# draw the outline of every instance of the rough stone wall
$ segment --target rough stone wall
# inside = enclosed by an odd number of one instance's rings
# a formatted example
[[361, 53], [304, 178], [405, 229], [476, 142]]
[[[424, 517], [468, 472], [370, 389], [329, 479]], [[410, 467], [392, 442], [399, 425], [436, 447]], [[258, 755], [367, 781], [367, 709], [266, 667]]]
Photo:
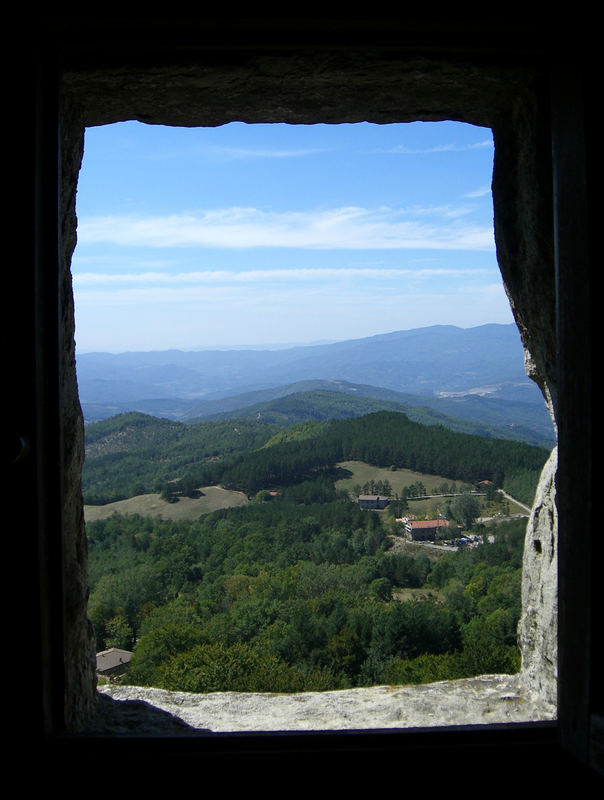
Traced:
[[91, 624], [87, 617], [88, 583], [88, 558], [81, 488], [81, 475], [84, 458], [84, 425], [77, 389], [75, 362], [74, 309], [70, 262], [76, 243], [75, 195], [83, 151], [83, 129], [79, 121], [70, 117], [70, 108], [63, 108], [61, 179], [61, 285], [62, 338], [61, 363], [61, 408], [63, 424], [63, 561], [64, 583], [64, 623], [65, 667], [67, 694], [65, 706], [65, 723], [68, 729], [77, 729], [92, 714], [95, 704], [96, 671], [95, 639]]
[[556, 447], [544, 467], [525, 536], [522, 589], [522, 615], [518, 630], [522, 653], [522, 678], [526, 687], [538, 699], [555, 704], [557, 699], [557, 615], [558, 607], [557, 584], [557, 513], [555, 500], [556, 494], [555, 488], [557, 461]]
[[527, 374], [540, 387], [555, 427], [557, 398], [556, 292], [554, 267], [551, 160], [551, 135], [542, 109], [547, 108], [547, 99], [536, 78], [530, 78], [503, 118], [496, 118], [493, 125], [495, 151], [492, 189], [495, 212], [494, 219], [498, 261], [509, 300], [525, 349], [525, 365]]
[[[493, 128], [495, 141], [494, 194], [496, 243], [504, 282], [525, 347], [527, 372], [540, 386], [554, 420], [556, 400], [555, 370], [556, 360], [554, 269], [551, 247], [551, 195], [546, 124], [538, 84], [532, 71], [472, 64], [359, 52], [320, 50], [305, 53], [277, 52], [215, 56], [202, 64], [167, 66], [138, 66], [92, 71], [68, 63], [63, 81], [63, 184], [62, 207], [63, 259], [63, 397], [66, 492], [65, 497], [65, 574], [66, 578], [67, 674], [66, 718], [73, 729], [85, 723], [95, 700], [92, 639], [86, 619], [86, 548], [79, 477], [83, 456], [83, 430], [75, 376], [73, 303], [69, 265], [76, 238], [75, 189], [81, 156], [84, 126], [134, 119], [153, 124], [182, 125], [217, 125], [236, 120], [251, 122], [285, 121], [293, 123], [374, 121], [379, 123], [452, 119]], [[523, 617], [520, 629], [524, 679], [540, 698], [555, 699], [556, 627], [556, 567], [555, 460], [551, 459], [544, 474], [527, 534], [523, 595]]]
[[[526, 373], [539, 387], [557, 432], [557, 381], [556, 293], [553, 244], [550, 130], [542, 110], [548, 106], [537, 81], [532, 81], [502, 121], [493, 126], [495, 146], [494, 172], [492, 185], [495, 213], [495, 232], [498, 260], [510, 305], [524, 344]], [[522, 588], [522, 617], [517, 631], [522, 660], [522, 676], [526, 689], [537, 698], [553, 704], [557, 703], [557, 645], [558, 625], [557, 590], [558, 586], [556, 486], [557, 447], [542, 471], [525, 537]]]

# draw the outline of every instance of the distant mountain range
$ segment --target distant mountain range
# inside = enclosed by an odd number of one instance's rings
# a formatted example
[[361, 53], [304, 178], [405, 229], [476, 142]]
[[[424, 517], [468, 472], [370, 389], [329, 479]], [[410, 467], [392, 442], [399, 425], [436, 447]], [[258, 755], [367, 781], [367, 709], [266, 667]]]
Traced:
[[261, 419], [294, 422], [331, 416], [356, 416], [376, 410], [401, 410], [408, 414], [411, 407], [429, 408], [432, 414], [468, 420], [529, 441], [553, 441], [553, 429], [539, 390], [525, 375], [522, 344], [515, 325], [489, 325], [466, 329], [450, 326], [435, 326], [341, 342], [270, 350], [228, 350], [127, 352], [122, 354], [92, 353], [78, 355], [77, 364], [80, 398], [87, 423], [131, 410], [180, 421], [257, 415]]

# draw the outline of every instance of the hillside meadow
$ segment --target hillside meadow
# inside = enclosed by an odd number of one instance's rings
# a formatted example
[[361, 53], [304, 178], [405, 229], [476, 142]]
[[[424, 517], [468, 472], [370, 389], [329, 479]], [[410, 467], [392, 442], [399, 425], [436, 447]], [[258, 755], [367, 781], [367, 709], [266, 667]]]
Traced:
[[[159, 493], [148, 493], [101, 505], [85, 505], [84, 510], [86, 522], [105, 519], [115, 514], [148, 516], [175, 521], [195, 520], [202, 515], [223, 509], [245, 506], [249, 501], [245, 493], [217, 486], [203, 486], [200, 497], [181, 496], [168, 503]], [[389, 482], [393, 497], [401, 494], [406, 487], [422, 484], [428, 494], [438, 494], [443, 485], [447, 485], [453, 490], [460, 491], [462, 486], [449, 481], [445, 477], [404, 469], [379, 468], [360, 461], [340, 462], [337, 466], [351, 475], [335, 482], [335, 490], [345, 490], [353, 500], [355, 487], [371, 482]], [[438, 513], [438, 498], [410, 498], [413, 505], [413, 513], [422, 516]], [[508, 514], [525, 513], [521, 506], [508, 501], [506, 510]]]
[[392, 489], [392, 495], [400, 494], [403, 488], [419, 483], [424, 485], [428, 495], [444, 484], [452, 485], [454, 482], [447, 478], [441, 476], [428, 474], [402, 468], [393, 469], [389, 467], [377, 467], [361, 461], [347, 461], [338, 463], [339, 467], [352, 473], [350, 477], [342, 478], [336, 482], [336, 488], [344, 490], [351, 494], [355, 485], [362, 485], [372, 480], [376, 483], [388, 481]]
[[149, 516], [175, 521], [195, 520], [201, 515], [227, 508], [238, 507], [247, 504], [248, 500], [244, 493], [231, 490], [226, 490], [218, 486], [207, 486], [201, 488], [202, 496], [198, 498], [180, 497], [174, 502], [168, 502], [156, 493], [144, 494], [103, 505], [85, 505], [84, 510], [86, 523], [107, 518], [115, 514]]

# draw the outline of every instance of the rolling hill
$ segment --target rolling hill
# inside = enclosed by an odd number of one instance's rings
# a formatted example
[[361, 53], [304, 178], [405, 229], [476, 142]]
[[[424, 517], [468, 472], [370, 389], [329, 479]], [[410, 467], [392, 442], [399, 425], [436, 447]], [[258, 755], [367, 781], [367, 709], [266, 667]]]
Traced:
[[[513, 439], [543, 446], [551, 446], [555, 438], [549, 416], [543, 406], [470, 395], [458, 398], [430, 398], [400, 393], [375, 387], [324, 381], [314, 383], [318, 388], [294, 391], [301, 383], [281, 388], [277, 398], [248, 405], [239, 405], [236, 398], [227, 399], [237, 408], [210, 415], [202, 419], [218, 420], [252, 418], [263, 422], [290, 425], [314, 420], [347, 419], [382, 410], [400, 411], [413, 420], [425, 424], [440, 424], [452, 430], [462, 431], [488, 437]], [[291, 390], [282, 395], [284, 388]]]
[[201, 486], [218, 485], [252, 494], [274, 483], [286, 485], [307, 480], [345, 460], [364, 460], [379, 466], [398, 466], [446, 475], [443, 463], [450, 466], [449, 477], [459, 479], [500, 477], [510, 470], [501, 467], [510, 452], [514, 471], [541, 470], [549, 449], [503, 437], [482, 436], [446, 426], [434, 418], [428, 425], [411, 419], [405, 414], [389, 409], [337, 419], [333, 417], [295, 425], [250, 418], [186, 424], [130, 413], [88, 426], [82, 486], [86, 504], [95, 505], [122, 500], [135, 495], [164, 491], [168, 484], [178, 483], [178, 491], [186, 494]]
[[[269, 350], [174, 351], [118, 354], [96, 353], [78, 355], [78, 384], [85, 421], [90, 423], [129, 411], [180, 421], [247, 416], [258, 413], [283, 423], [324, 417], [325, 396], [308, 397], [309, 392], [331, 392], [349, 396], [331, 404], [335, 417], [358, 415], [381, 409], [395, 409], [411, 413], [410, 408], [423, 408], [422, 416], [442, 415], [479, 424], [485, 434], [491, 428], [502, 429], [493, 435], [512, 435], [528, 442], [553, 442], [553, 429], [538, 388], [525, 376], [521, 342], [515, 325], [487, 325], [469, 329], [441, 326], [404, 331], [337, 343]], [[279, 399], [298, 394], [297, 400], [273, 405]]]

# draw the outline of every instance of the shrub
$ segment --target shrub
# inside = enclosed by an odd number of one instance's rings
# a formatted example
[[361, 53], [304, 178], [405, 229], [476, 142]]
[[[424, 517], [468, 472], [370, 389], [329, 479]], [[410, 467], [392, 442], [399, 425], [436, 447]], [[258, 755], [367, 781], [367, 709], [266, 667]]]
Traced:
[[158, 686], [167, 690], [201, 693], [221, 691], [250, 692], [284, 692], [317, 691], [333, 688], [333, 680], [330, 673], [322, 670], [316, 670], [306, 673], [271, 655], [259, 653], [243, 642], [226, 647], [221, 644], [200, 645], [170, 658], [158, 672]]

